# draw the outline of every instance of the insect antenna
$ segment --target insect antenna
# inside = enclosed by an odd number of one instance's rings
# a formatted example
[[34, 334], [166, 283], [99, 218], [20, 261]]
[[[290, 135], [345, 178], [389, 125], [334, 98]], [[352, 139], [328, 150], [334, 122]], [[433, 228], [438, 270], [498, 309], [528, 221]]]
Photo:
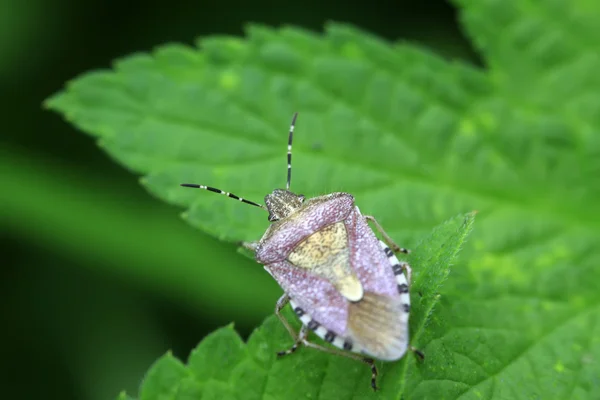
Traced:
[[232, 193], [222, 191], [222, 190], [208, 186], [193, 184], [184, 183], [179, 186], [194, 188], [202, 189], [221, 194], [231, 198], [242, 202], [248, 204], [267, 210], [265, 206], [259, 204], [242, 198]]
[[286, 189], [288, 190], [290, 189], [291, 179], [291, 166], [292, 154], [291, 152], [292, 148], [293, 134], [296, 121], [296, 120], [298, 113], [296, 112], [293, 117], [292, 122], [290, 127], [288, 143], [287, 158], [287, 178]]

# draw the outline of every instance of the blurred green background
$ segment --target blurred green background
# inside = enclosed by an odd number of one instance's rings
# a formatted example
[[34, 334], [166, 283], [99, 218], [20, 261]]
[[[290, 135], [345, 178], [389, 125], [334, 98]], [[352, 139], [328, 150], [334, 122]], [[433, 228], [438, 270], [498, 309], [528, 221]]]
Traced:
[[[165, 42], [180, 42], [192, 45], [195, 37], [216, 34], [242, 35], [247, 21], [276, 26], [292, 24], [319, 32], [327, 20], [348, 22], [390, 40], [405, 39], [420, 43], [448, 57], [479, 63], [466, 39], [462, 36], [453, 7], [444, 1], [315, 1], [294, 2], [190, 1], [129, 2], [98, 0], [0, 0], [0, 83], [2, 107], [2, 144], [1, 148], [2, 188], [2, 327], [0, 331], [3, 398], [50, 399], [111, 399], [123, 388], [134, 395], [146, 369], [157, 358], [170, 349], [182, 360], [206, 333], [232, 321], [244, 337], [270, 313], [281, 291], [261, 267], [237, 253], [234, 244], [222, 243], [187, 226], [178, 216], [183, 211], [152, 198], [138, 185], [138, 178], [111, 160], [89, 137], [78, 132], [58, 115], [42, 109], [41, 102], [79, 74], [92, 69], [108, 68], [113, 59], [138, 51], [148, 51]], [[248, 274], [232, 274], [228, 264], [243, 264]]]

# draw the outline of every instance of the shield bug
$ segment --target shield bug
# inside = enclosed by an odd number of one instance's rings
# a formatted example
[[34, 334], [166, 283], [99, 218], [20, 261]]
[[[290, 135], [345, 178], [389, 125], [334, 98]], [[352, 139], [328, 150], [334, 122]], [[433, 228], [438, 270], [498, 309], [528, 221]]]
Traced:
[[[285, 292], [276, 303], [275, 312], [295, 342], [288, 350], [279, 352], [278, 356], [291, 355], [300, 345], [358, 360], [370, 366], [372, 372], [371, 387], [376, 390], [377, 370], [374, 359], [388, 361], [399, 360], [409, 348], [422, 358], [424, 354], [409, 346], [408, 322], [410, 307], [410, 295], [411, 269], [408, 263], [399, 261], [394, 253], [408, 253], [409, 251], [396, 245], [375, 218], [361, 213], [351, 194], [338, 192], [307, 199], [302, 195], [290, 192], [292, 143], [297, 113], [293, 117], [289, 132], [287, 158], [287, 189], [276, 189], [265, 197], [265, 206], [209, 186], [182, 183], [182, 186], [205, 189], [266, 210], [271, 224], [259, 241], [240, 243], [246, 248], [254, 252], [255, 258], [278, 283]], [[302, 323], [300, 331], [296, 332], [280, 312], [289, 303]], [[322, 346], [308, 340], [309, 330], [338, 349]], [[370, 221], [384, 240], [379, 240], [369, 225]]]

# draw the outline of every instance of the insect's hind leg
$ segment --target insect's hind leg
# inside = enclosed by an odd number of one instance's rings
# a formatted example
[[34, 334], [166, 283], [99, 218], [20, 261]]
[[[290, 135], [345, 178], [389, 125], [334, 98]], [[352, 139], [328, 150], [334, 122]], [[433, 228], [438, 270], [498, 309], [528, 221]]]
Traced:
[[418, 357], [420, 361], [422, 361], [426, 358], [425, 357], [424, 353], [420, 350], [412, 346], [410, 346], [409, 349], [411, 351]]
[[285, 317], [281, 314], [281, 310], [290, 302], [290, 298], [285, 292], [277, 302], [275, 308], [275, 314], [284, 326], [289, 333], [292, 338], [296, 341], [298, 340], [298, 336]]
[[378, 374], [378, 371], [374, 361], [372, 358], [364, 357], [357, 354], [345, 352], [316, 344], [308, 340], [307, 338], [309, 331], [308, 326], [303, 325], [292, 347], [287, 350], [278, 352], [278, 356], [282, 357], [294, 353], [298, 347], [302, 345], [330, 354], [344, 357], [359, 361], [369, 366], [371, 370], [371, 386], [375, 392], [378, 388], [376, 382]]
[[326, 353], [344, 357], [356, 360], [366, 364], [371, 368], [371, 386], [373, 390], [377, 390], [376, 380], [378, 373], [377, 368], [373, 359], [356, 354], [347, 352], [332, 348], [328, 348], [314, 343], [308, 340], [309, 328], [303, 324], [298, 334], [293, 329], [285, 317], [281, 314], [281, 310], [290, 302], [290, 298], [286, 293], [280, 297], [276, 304], [275, 311], [276, 315], [294, 340], [294, 344], [287, 350], [277, 352], [278, 357], [282, 357], [294, 353], [299, 347], [303, 345]]
[[386, 243], [391, 247], [394, 252], [401, 252], [407, 254], [411, 253], [408, 249], [401, 247], [395, 243], [378, 222], [375, 217], [368, 215], [363, 216], [368, 222], [372, 222], [376, 228], [378, 232], [382, 235]]
[[377, 382], [378, 371], [374, 359], [356, 354], [322, 346], [309, 341], [306, 339], [301, 342], [304, 346], [318, 350], [327, 353], [348, 358], [361, 362], [369, 366], [371, 370], [371, 386], [374, 391], [378, 391]]
[[295, 352], [299, 346], [307, 342], [308, 328], [304, 325], [302, 325], [301, 329], [297, 336], [293, 345], [289, 349], [282, 351], [277, 352], [278, 357], [282, 357], [291, 354]]
[[287, 355], [294, 353], [301, 344], [305, 343], [308, 334], [308, 330], [307, 326], [303, 325], [302, 326], [299, 333], [297, 335], [296, 333], [287, 320], [281, 313], [281, 311], [290, 301], [290, 297], [286, 294], [285, 294], [277, 301], [275, 309], [275, 313], [286, 329], [294, 340], [292, 347], [286, 350], [277, 352], [277, 355], [281, 357]]

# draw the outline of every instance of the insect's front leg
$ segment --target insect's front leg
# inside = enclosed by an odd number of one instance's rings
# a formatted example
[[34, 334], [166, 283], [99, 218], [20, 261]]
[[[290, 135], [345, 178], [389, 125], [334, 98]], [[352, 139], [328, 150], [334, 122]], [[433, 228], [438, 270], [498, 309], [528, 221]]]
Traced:
[[259, 242], [257, 241], [248, 242], [242, 241], [243, 242], [239, 242], [238, 244], [246, 249], [251, 251], [254, 253], [255, 253]]
[[[384, 240], [389, 247], [395, 252], [401, 252], [405, 254], [409, 254], [410, 250], [401, 247], [397, 245], [385, 231], [381, 225], [377, 221], [373, 216], [363, 216], [367, 222], [372, 222], [376, 228], [378, 232], [382, 235]], [[402, 262], [399, 264], [406, 273], [408, 284], [410, 286], [412, 278], [412, 270], [409, 264], [405, 262]]]
[[397, 245], [385, 231], [375, 218], [372, 216], [365, 215], [364, 217], [367, 222], [372, 222], [376, 228], [378, 232], [382, 235], [386, 243], [391, 247], [393, 251], [408, 254], [410, 253], [410, 250], [401, 247]]

